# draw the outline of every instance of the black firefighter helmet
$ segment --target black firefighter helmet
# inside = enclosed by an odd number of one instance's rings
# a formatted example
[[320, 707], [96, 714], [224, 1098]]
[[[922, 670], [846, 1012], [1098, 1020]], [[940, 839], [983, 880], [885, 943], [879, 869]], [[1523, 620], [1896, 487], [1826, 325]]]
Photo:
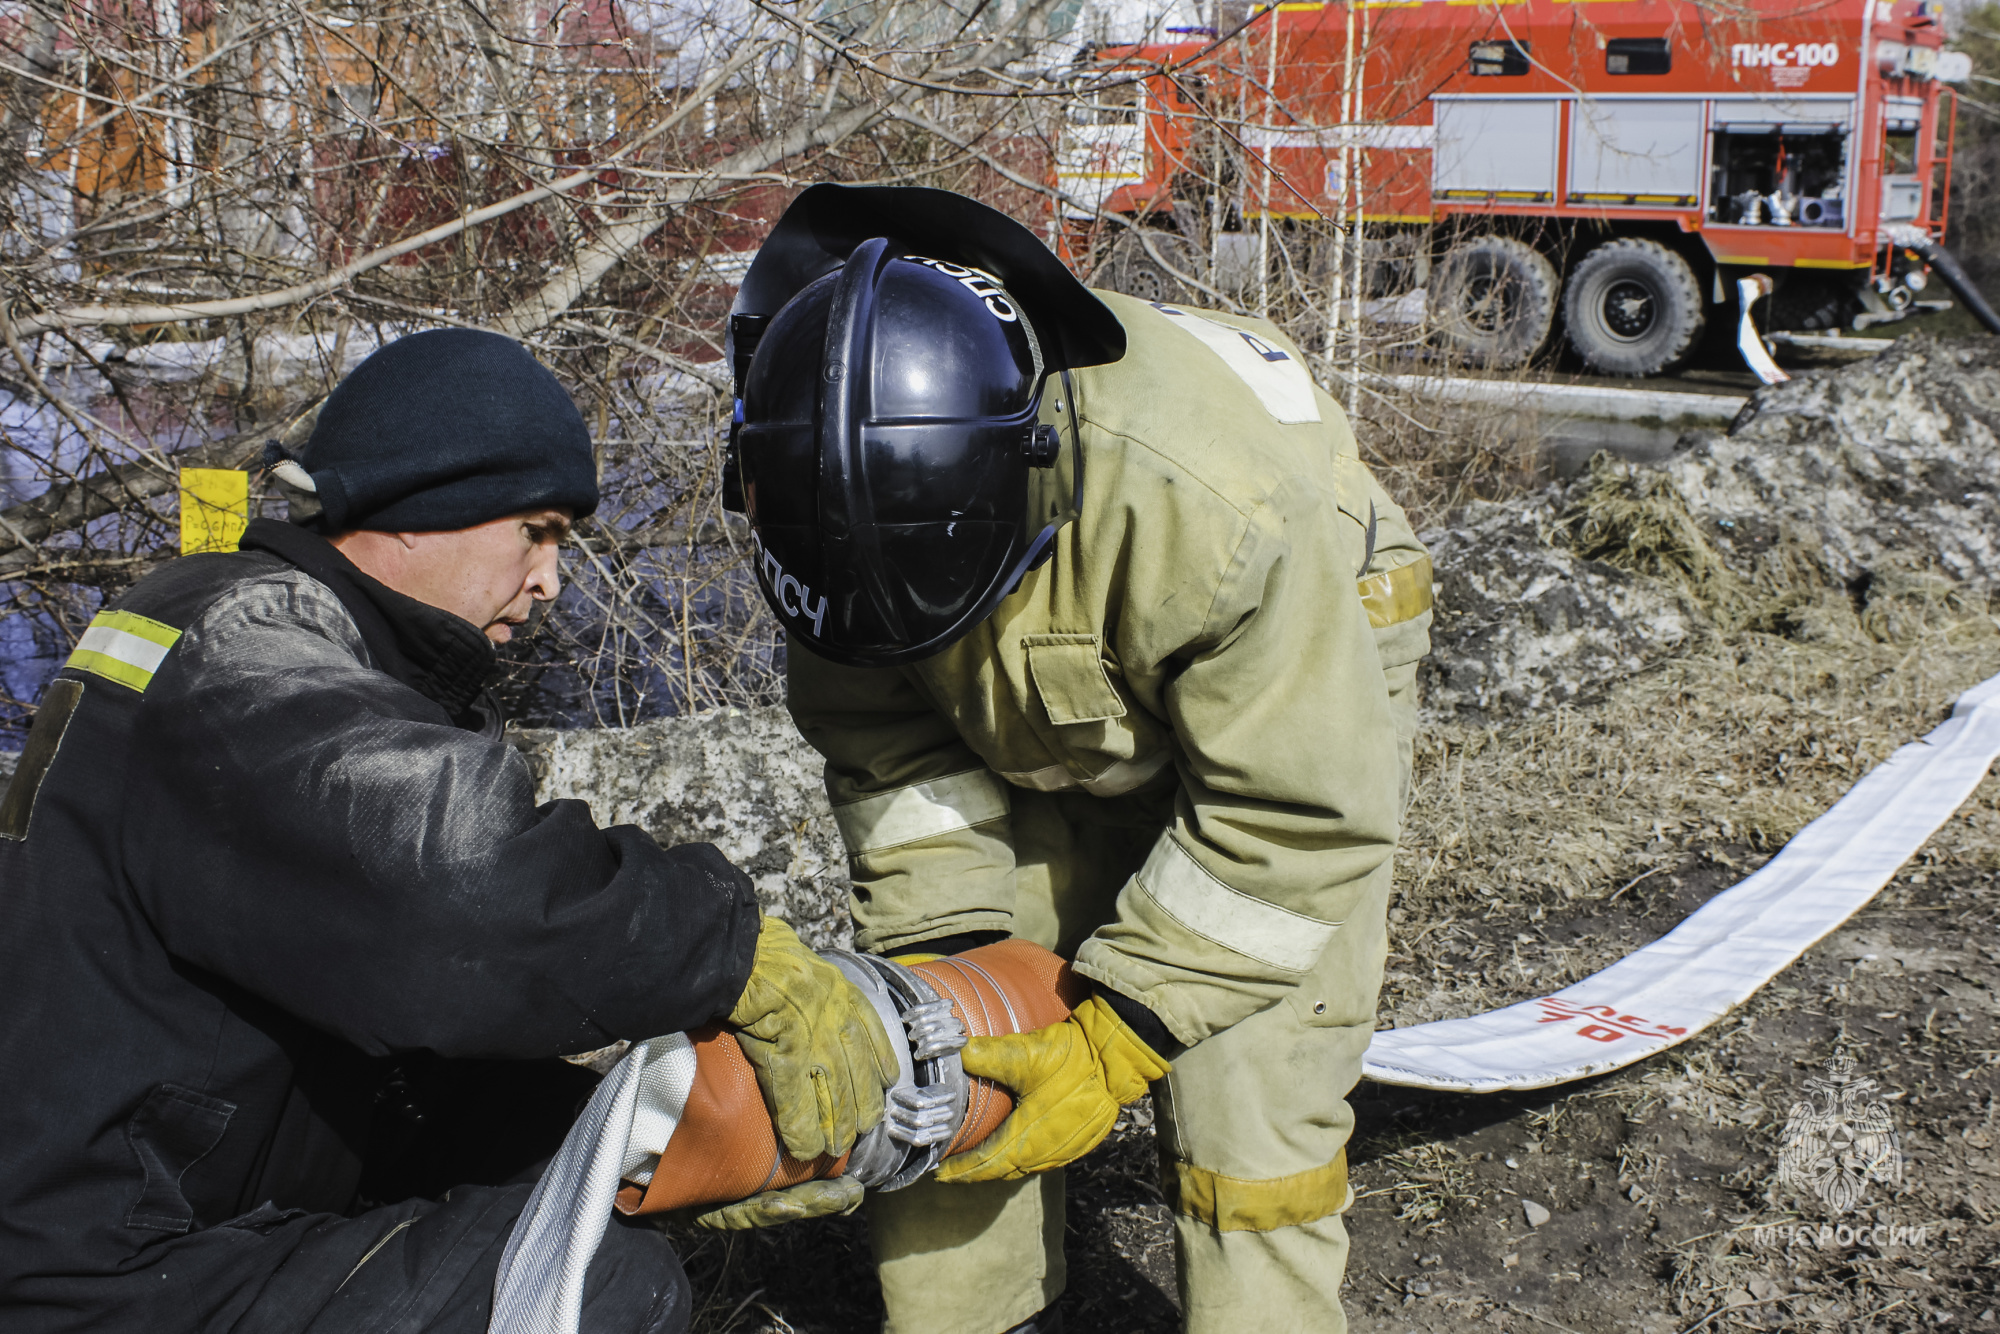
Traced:
[[817, 186], [803, 192], [778, 222], [746, 274], [730, 321], [730, 353], [738, 394], [738, 419], [725, 480], [726, 501], [750, 517], [761, 592], [788, 631], [814, 652], [847, 666], [888, 667], [934, 655], [972, 629], [1047, 555], [1061, 521], [1036, 525], [1029, 513], [1029, 469], [1056, 463], [1061, 445], [1057, 429], [1036, 424], [1048, 376], [1119, 359], [1126, 341], [1118, 321], [1027, 228], [985, 205], [941, 189]]

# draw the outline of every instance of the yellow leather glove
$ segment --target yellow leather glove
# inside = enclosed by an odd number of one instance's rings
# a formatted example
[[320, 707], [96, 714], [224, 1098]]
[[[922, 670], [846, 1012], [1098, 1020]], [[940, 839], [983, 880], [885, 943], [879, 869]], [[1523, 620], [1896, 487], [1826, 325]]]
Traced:
[[1128, 1027], [1100, 996], [1091, 996], [1064, 1021], [1027, 1034], [971, 1038], [960, 1055], [966, 1073], [991, 1079], [1013, 1091], [1017, 1101], [1012, 1115], [979, 1146], [943, 1161], [935, 1175], [941, 1183], [1015, 1179], [1068, 1164], [1095, 1148], [1115, 1125], [1119, 1108], [1145, 1094], [1149, 1083], [1166, 1075], [1171, 1067]]
[[750, 977], [728, 1018], [751, 1065], [787, 1153], [802, 1160], [846, 1153], [858, 1135], [880, 1122], [884, 1112], [884, 1090], [895, 1082], [899, 1069], [895, 1051], [870, 1002], [843, 974], [807, 947], [784, 921], [767, 916], [762, 919]]
[[807, 1182], [789, 1188], [764, 1192], [745, 1200], [698, 1215], [695, 1220], [698, 1225], [708, 1230], [729, 1231], [768, 1227], [809, 1218], [852, 1213], [861, 1203], [866, 1192], [860, 1182], [851, 1178], [842, 1177]]

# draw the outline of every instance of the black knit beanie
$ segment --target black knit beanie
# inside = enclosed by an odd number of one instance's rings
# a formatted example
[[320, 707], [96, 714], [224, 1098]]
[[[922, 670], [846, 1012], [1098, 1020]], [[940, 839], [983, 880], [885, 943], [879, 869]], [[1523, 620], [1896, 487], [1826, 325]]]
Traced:
[[[321, 509], [305, 525], [328, 534], [363, 528], [384, 531], [444, 531], [466, 528], [527, 510], [567, 505], [579, 519], [598, 505], [595, 463], [588, 431], [575, 405], [554, 375], [516, 341], [494, 333], [467, 329], [438, 329], [407, 336], [384, 346], [365, 360], [331, 392], [296, 462], [309, 475]], [[268, 446], [267, 463], [278, 463], [284, 455]]]

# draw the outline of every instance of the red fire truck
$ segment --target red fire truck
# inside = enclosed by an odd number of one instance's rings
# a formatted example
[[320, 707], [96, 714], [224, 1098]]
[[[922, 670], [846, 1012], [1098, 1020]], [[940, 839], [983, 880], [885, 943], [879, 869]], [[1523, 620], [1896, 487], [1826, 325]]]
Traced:
[[[1938, 247], [1948, 201], [1952, 117], [1941, 86], [1969, 74], [1966, 57], [1944, 51], [1939, 0], [1751, 0], [1726, 6], [1679, 0], [1367, 0], [1351, 5], [1286, 3], [1253, 15], [1233, 34], [1183, 30], [1172, 43], [1102, 49], [1090, 71], [1099, 92], [1072, 120], [1057, 166], [1071, 219], [1115, 212], [1136, 223], [1112, 251], [1108, 281], [1139, 293], [1190, 296], [1189, 282], [1235, 289], [1270, 280], [1277, 264], [1329, 275], [1333, 290], [1381, 315], [1420, 304], [1446, 342], [1485, 364], [1521, 364], [1549, 346], [1557, 329], [1587, 364], [1604, 372], [1647, 376], [1684, 363], [1715, 316], [1740, 302], [1738, 279], [1765, 274], [1771, 299], [1759, 312], [1767, 329], [1854, 330], [1908, 315], [1933, 267], [1956, 289], [1964, 274]], [[1274, 258], [1279, 248], [1317, 245], [1325, 254]]]

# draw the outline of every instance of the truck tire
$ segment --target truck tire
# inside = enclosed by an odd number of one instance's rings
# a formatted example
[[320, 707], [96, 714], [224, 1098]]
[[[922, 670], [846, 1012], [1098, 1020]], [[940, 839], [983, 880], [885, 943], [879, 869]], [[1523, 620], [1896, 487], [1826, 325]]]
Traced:
[[1433, 273], [1427, 304], [1437, 329], [1449, 346], [1480, 366], [1509, 367], [1523, 365], [1545, 344], [1554, 322], [1560, 281], [1553, 265], [1540, 252], [1522, 241], [1496, 235], [1482, 235], [1459, 242], [1448, 251]]
[[[1197, 303], [1196, 293], [1153, 258], [1138, 235], [1128, 233], [1117, 241], [1093, 284], [1151, 302], [1170, 303]], [[1162, 230], [1148, 230], [1144, 240], [1175, 269], [1200, 279], [1206, 268], [1205, 258], [1179, 234]]]
[[1592, 249], [1571, 274], [1564, 297], [1564, 322], [1569, 343], [1591, 368], [1612, 375], [1649, 376], [1682, 364], [1697, 345], [1705, 326], [1705, 309], [1701, 290], [1692, 268], [1682, 256], [1656, 241], [1621, 237]]

